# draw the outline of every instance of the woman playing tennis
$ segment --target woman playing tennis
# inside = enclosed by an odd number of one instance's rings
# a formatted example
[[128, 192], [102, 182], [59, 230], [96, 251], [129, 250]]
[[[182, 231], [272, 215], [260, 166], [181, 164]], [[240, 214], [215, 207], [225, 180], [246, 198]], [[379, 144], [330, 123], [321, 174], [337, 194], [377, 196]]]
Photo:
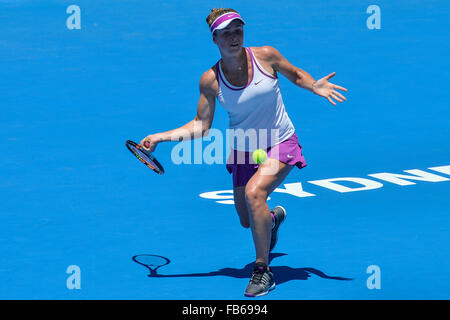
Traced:
[[278, 206], [270, 210], [266, 202], [267, 198], [283, 181], [294, 167], [303, 168], [306, 164], [294, 127], [285, 109], [278, 82], [278, 72], [296, 85], [328, 100], [333, 105], [346, 99], [338, 90], [348, 90], [327, 81], [334, 76], [334, 72], [316, 81], [306, 72], [294, 66], [288, 61], [274, 48], [269, 46], [257, 47], [244, 47], [243, 19], [235, 9], [213, 9], [206, 19], [214, 41], [220, 51], [221, 59], [203, 74], [200, 80], [200, 96], [197, 108], [197, 115], [193, 120], [181, 127], [173, 130], [149, 135], [141, 141], [141, 146], [145, 143], [150, 151], [154, 151], [158, 143], [169, 141], [177, 141], [181, 138], [186, 139], [186, 131], [191, 136], [187, 138], [200, 137], [207, 134], [212, 125], [216, 99], [228, 112], [230, 119], [230, 129], [245, 131], [252, 130], [267, 130], [270, 140], [258, 141], [257, 145], [267, 145], [267, 160], [258, 165], [252, 161], [252, 148], [245, 139], [233, 139], [231, 152], [226, 167], [232, 175], [235, 207], [243, 228], [251, 228], [256, 254], [256, 260], [250, 281], [244, 295], [252, 297], [264, 295], [275, 287], [274, 276], [269, 266], [269, 253], [274, 247], [277, 241], [279, 227], [286, 217], [286, 211], [282, 206]]

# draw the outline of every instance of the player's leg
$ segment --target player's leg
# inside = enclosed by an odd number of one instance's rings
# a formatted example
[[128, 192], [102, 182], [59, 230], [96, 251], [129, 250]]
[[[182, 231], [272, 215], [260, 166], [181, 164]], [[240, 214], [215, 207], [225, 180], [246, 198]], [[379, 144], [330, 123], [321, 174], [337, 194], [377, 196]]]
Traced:
[[248, 182], [245, 189], [245, 194], [247, 206], [249, 212], [250, 224], [256, 252], [256, 262], [261, 262], [268, 265], [269, 250], [271, 237], [272, 219], [269, 208], [266, 202], [268, 196], [282, 183], [294, 166], [286, 164], [275, 159], [269, 158], [259, 167], [257, 171]]
[[[264, 295], [275, 287], [274, 275], [268, 266], [269, 260], [269, 252], [272, 230], [272, 218], [268, 207], [266, 201], [269, 195], [278, 186], [279, 186], [294, 166], [283, 163], [278, 160], [269, 157], [259, 168], [246, 185], [245, 192], [247, 206], [249, 210], [250, 223], [256, 252], [256, 260], [250, 281], [245, 291], [245, 295], [252, 297]], [[268, 173], [267, 168], [270, 168]]]
[[240, 220], [240, 224], [245, 228], [249, 228], [250, 227], [249, 214], [245, 197], [245, 186], [240, 186], [238, 187], [234, 187], [233, 191], [234, 195], [234, 201], [236, 210], [238, 214]]

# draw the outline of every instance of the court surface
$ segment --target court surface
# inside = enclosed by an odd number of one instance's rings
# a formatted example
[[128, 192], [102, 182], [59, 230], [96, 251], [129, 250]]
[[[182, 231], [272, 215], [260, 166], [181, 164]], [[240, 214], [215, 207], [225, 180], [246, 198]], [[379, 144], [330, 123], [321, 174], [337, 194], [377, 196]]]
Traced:
[[[347, 101], [334, 107], [325, 100], [299, 88], [280, 75], [280, 84], [287, 111], [295, 126], [308, 166], [302, 170], [294, 169], [277, 192], [272, 193], [268, 206], [284, 205], [288, 217], [280, 230], [279, 242], [271, 257], [277, 288], [262, 299], [449, 299], [450, 137], [448, 38], [450, 7], [449, 1], [303, 1], [287, 0], [276, 4], [272, 1], [10, 1], [0, 0], [0, 150], [0, 206], [2, 221], [0, 225], [0, 299], [246, 299], [243, 294], [251, 273], [254, 251], [250, 230], [242, 228], [230, 200], [231, 178], [223, 164], [175, 164], [170, 157], [176, 142], [159, 145], [155, 153], [167, 171], [160, 177], [137, 161], [124, 146], [126, 139], [139, 141], [146, 135], [179, 127], [195, 117], [200, 75], [219, 60], [219, 52], [211, 38], [205, 19], [212, 7], [236, 8], [246, 20], [244, 46], [273, 45], [292, 63], [318, 79], [334, 71], [337, 75], [330, 81], [348, 88]], [[171, 261], [153, 272], [133, 260], [133, 256], [159, 255]], [[66, 22], [71, 15], [65, 11], [71, 4], [81, 8], [81, 29], [68, 29]], [[380, 7], [381, 29], [369, 29], [367, 8], [374, 3]], [[218, 103], [213, 127], [224, 133], [228, 125], [228, 115]], [[353, 192], [340, 192], [324, 186], [324, 180], [337, 178], [342, 189]], [[345, 177], [370, 180], [377, 187], [354, 191], [364, 186]], [[410, 176], [387, 181], [370, 175], [382, 173]], [[74, 281], [72, 269], [68, 266], [77, 266], [81, 276]], [[80, 283], [81, 288], [68, 289], [68, 284]], [[212, 141], [200, 141], [204, 149]]]

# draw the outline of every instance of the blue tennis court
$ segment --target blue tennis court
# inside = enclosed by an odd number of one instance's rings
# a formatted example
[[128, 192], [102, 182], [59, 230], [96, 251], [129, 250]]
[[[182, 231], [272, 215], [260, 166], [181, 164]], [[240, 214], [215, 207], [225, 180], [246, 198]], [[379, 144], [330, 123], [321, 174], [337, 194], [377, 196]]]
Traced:
[[[293, 64], [318, 79], [336, 71], [333, 82], [348, 88], [347, 101], [336, 106], [280, 77], [280, 85], [286, 109], [296, 129], [308, 166], [300, 170], [295, 168], [268, 200], [269, 208], [281, 204], [287, 211], [287, 218], [280, 230], [279, 241], [270, 258], [277, 288], [261, 299], [448, 299], [450, 290], [450, 197], [450, 95], [448, 89], [450, 45], [448, 36], [450, 9], [449, 1], [294, 1], [147, 1], [139, 0], [55, 1], [0, 0], [0, 148], [0, 204], [2, 221], [0, 225], [0, 299], [247, 299], [244, 294], [255, 258], [251, 232], [241, 227], [232, 200], [232, 180], [223, 163], [209, 164], [190, 155], [191, 163], [176, 164], [172, 159], [177, 142], [159, 144], [155, 153], [167, 173], [159, 176], [144, 166], [125, 148], [125, 140], [141, 141], [146, 135], [179, 127], [196, 117], [200, 78], [221, 57], [204, 20], [212, 8], [235, 8], [245, 19], [245, 47], [274, 46]], [[213, 128], [225, 134], [228, 124], [228, 114], [217, 102]], [[204, 150], [213, 142], [206, 139], [189, 142], [190, 148]], [[228, 149], [223, 144], [224, 160]]]

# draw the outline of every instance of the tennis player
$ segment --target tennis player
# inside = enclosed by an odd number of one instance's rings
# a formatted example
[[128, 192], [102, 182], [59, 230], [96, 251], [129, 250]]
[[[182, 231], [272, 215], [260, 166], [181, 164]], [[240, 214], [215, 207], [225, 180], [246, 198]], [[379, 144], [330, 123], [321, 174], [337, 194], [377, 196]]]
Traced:
[[[200, 80], [200, 96], [197, 108], [197, 115], [193, 120], [181, 127], [165, 132], [148, 135], [140, 143], [149, 142], [148, 149], [154, 151], [158, 143], [206, 136], [213, 122], [216, 98], [228, 113], [230, 120], [230, 129], [255, 130], [266, 130], [277, 135], [270, 134], [270, 141], [257, 141], [267, 145], [267, 160], [259, 165], [253, 162], [249, 143], [238, 139], [233, 139], [232, 148], [226, 167], [232, 175], [235, 207], [243, 228], [251, 228], [256, 254], [256, 260], [250, 281], [245, 291], [245, 296], [253, 297], [264, 295], [275, 287], [274, 276], [269, 266], [269, 253], [274, 247], [278, 238], [278, 229], [285, 219], [287, 211], [280, 205], [270, 210], [266, 201], [271, 192], [280, 185], [294, 167], [301, 168], [307, 166], [295, 129], [285, 109], [278, 82], [279, 72], [296, 85], [328, 100], [333, 105], [346, 99], [338, 90], [347, 91], [347, 89], [329, 82], [335, 74], [334, 72], [316, 81], [305, 71], [292, 65], [272, 46], [254, 47], [244, 47], [244, 20], [235, 9], [212, 9], [206, 20], [214, 42], [220, 51], [221, 59], [203, 74]], [[237, 161], [241, 156], [244, 155], [244, 161]]]

